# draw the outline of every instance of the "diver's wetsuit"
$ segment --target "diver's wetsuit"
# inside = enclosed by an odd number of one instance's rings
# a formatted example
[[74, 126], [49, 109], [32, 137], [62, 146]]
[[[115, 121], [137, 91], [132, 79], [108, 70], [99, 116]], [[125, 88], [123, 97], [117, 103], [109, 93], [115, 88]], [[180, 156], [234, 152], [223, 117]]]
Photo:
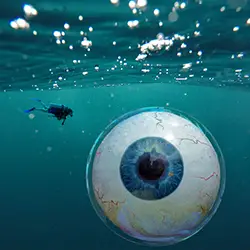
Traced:
[[59, 120], [63, 120], [62, 124], [63, 126], [65, 122], [68, 115], [72, 116], [72, 110], [67, 107], [63, 105], [51, 104], [48, 109], [48, 113], [52, 114]]
[[51, 104], [48, 109], [48, 113], [52, 114], [56, 117], [62, 117], [64, 112], [64, 105], [61, 105]]
[[63, 126], [66, 119], [65, 108], [67, 108], [63, 105], [51, 104], [48, 109], [48, 113], [52, 114], [59, 120], [63, 119], [63, 122], [62, 124]]

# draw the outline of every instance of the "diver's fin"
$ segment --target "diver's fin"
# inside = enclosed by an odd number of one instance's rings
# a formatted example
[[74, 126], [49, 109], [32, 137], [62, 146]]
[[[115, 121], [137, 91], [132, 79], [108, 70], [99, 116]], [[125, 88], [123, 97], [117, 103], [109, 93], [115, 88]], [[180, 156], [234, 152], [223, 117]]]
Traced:
[[29, 113], [35, 110], [37, 108], [34, 107], [30, 109], [24, 111], [25, 113]]
[[31, 98], [31, 100], [39, 102], [41, 102], [41, 99], [35, 98]]

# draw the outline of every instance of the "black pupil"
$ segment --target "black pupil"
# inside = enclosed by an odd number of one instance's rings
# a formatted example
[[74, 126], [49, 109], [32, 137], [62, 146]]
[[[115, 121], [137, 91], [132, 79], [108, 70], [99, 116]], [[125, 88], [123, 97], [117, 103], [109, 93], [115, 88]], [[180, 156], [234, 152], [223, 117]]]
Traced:
[[138, 163], [138, 172], [141, 178], [145, 180], [158, 180], [162, 175], [165, 169], [165, 164], [163, 160], [161, 159], [156, 159], [152, 161], [150, 158], [150, 154], [149, 153], [145, 153], [139, 158]]

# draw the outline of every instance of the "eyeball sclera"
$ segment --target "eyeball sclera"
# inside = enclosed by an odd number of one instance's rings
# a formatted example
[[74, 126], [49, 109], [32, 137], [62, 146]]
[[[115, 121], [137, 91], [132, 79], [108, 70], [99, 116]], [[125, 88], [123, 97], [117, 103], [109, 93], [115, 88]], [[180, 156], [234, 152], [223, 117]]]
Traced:
[[217, 143], [211, 134], [203, 125], [193, 118], [181, 112], [157, 107], [151, 107], [137, 110], [126, 114], [113, 122], [100, 134], [92, 148], [87, 162], [86, 175], [88, 193], [92, 204], [96, 212], [103, 222], [114, 232], [123, 238], [136, 243], [152, 246], [164, 246], [178, 243], [194, 235], [206, 225], [213, 216], [218, 208], [225, 188], [225, 169], [223, 156]]

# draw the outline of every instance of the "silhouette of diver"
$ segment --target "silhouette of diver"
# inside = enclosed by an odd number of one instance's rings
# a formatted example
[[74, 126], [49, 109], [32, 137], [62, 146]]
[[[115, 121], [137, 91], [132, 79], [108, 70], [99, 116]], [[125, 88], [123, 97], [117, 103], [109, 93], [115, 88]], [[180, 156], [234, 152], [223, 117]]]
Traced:
[[69, 114], [72, 118], [73, 114], [73, 110], [63, 105], [53, 104], [48, 105], [50, 106], [45, 105], [40, 99], [33, 98], [32, 100], [34, 100], [38, 102], [42, 105], [43, 108], [39, 108], [33, 107], [30, 109], [24, 111], [25, 113], [29, 113], [36, 110], [39, 111], [45, 112], [46, 113], [51, 114], [59, 120], [63, 120], [62, 124], [63, 126], [65, 122], [68, 115], [69, 117]]

